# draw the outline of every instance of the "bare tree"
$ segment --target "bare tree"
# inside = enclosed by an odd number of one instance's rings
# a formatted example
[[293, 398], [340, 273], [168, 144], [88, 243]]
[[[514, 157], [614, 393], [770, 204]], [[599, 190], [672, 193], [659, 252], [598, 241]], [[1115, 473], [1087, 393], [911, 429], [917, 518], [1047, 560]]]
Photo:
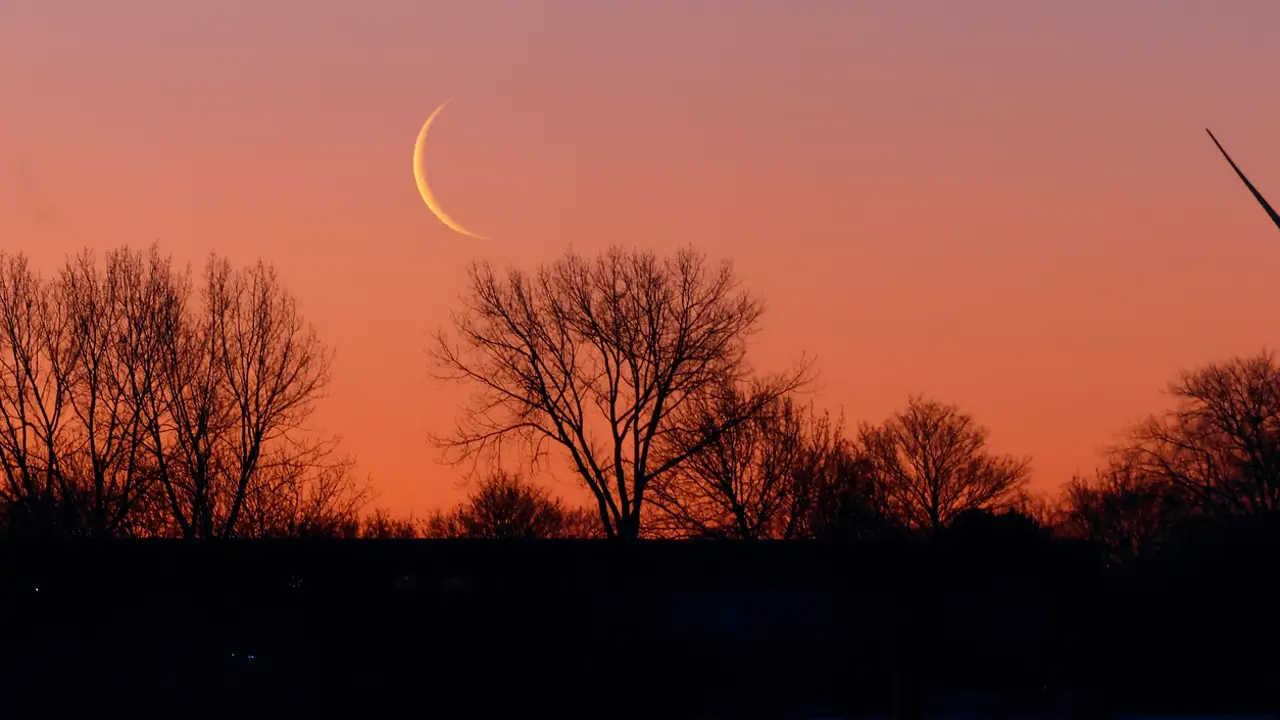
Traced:
[[[655, 445], [660, 438], [676, 429], [682, 404], [718, 383], [746, 378], [745, 341], [757, 325], [763, 304], [739, 288], [730, 264], [710, 268], [703, 256], [687, 249], [666, 260], [646, 251], [629, 252], [614, 248], [591, 260], [572, 252], [532, 276], [510, 269], [503, 278], [488, 264], [473, 266], [463, 309], [452, 316], [457, 345], [440, 332], [434, 352], [439, 377], [471, 384], [477, 392], [451, 437], [435, 439], [456, 462], [485, 451], [500, 452], [504, 441], [527, 442], [536, 463], [549, 443], [559, 446], [593, 495], [607, 537], [638, 538], [646, 492], [651, 481], [681, 464], [722, 432], [755, 415], [759, 407], [747, 407], [741, 416], [730, 417], [683, 453], [657, 458]], [[771, 378], [753, 395], [761, 405], [797, 386], [801, 373]]]
[[421, 528], [421, 536], [430, 539], [454, 539], [466, 537], [466, 532], [461, 525], [458, 512], [454, 510], [450, 511], [435, 510], [422, 521]]
[[700, 444], [706, 436], [714, 439], [653, 483], [651, 505], [656, 516], [650, 524], [675, 536], [725, 537], [744, 539], [790, 539], [801, 533], [820, 487], [837, 464], [844, 442], [841, 422], [802, 407], [791, 397], [772, 397], [756, 415], [719, 433], [716, 428], [726, 427], [725, 419], [744, 416], [760, 404], [737, 387], [729, 387], [705, 401], [686, 404], [693, 415], [683, 423], [685, 429], [668, 434], [663, 441], [663, 455], [682, 455], [688, 446]]
[[105, 537], [115, 535], [178, 535], [189, 537], [295, 533], [304, 528], [350, 524], [369, 495], [367, 486], [354, 480], [351, 459], [336, 455], [334, 442], [303, 427], [327, 382], [331, 355], [302, 321], [294, 302], [266, 265], [237, 270], [216, 258], [208, 264], [200, 303], [193, 302], [189, 272], [178, 273], [154, 246], [147, 254], [121, 249], [107, 253], [104, 268], [89, 250], [69, 258], [55, 280], [47, 284], [31, 271], [24, 256], [0, 256], [0, 498], [11, 529]]
[[1028, 481], [1030, 461], [1006, 455], [993, 455], [986, 450], [988, 431], [956, 407], [912, 396], [906, 409], [896, 414], [881, 427], [864, 427], [861, 433], [861, 444], [885, 487], [895, 512], [908, 526], [934, 532], [945, 526], [958, 514], [970, 510], [994, 510], [1012, 507]]
[[237, 274], [225, 274], [229, 285], [220, 335], [225, 378], [236, 427], [228, 445], [233, 463], [234, 490], [227, 518], [227, 527], [234, 527], [257, 470], [263, 467], [283, 467], [288, 472], [304, 471], [308, 468], [331, 469], [321, 461], [328, 453], [316, 445], [303, 443], [299, 432], [328, 386], [332, 352], [320, 343], [314, 329], [303, 322], [295, 299], [280, 286], [274, 269], [261, 263]]
[[1115, 455], [1104, 469], [1098, 470], [1092, 478], [1074, 478], [1063, 488], [1061, 501], [1054, 519], [1054, 529], [1059, 535], [1097, 543], [1106, 550], [1109, 562], [1118, 564], [1158, 548], [1167, 537], [1168, 532], [1185, 513], [1179, 492], [1160, 479], [1145, 475], [1122, 455]]
[[199, 312], [192, 312], [183, 292], [171, 306], [165, 352], [165, 421], [153, 425], [152, 434], [160, 469], [160, 480], [178, 531], [185, 537], [228, 537], [238, 532], [246, 502], [279, 477], [305, 472], [332, 472], [332, 467], [311, 462], [328, 457], [302, 427], [327, 385], [332, 355], [298, 313], [296, 301], [282, 288], [272, 268], [261, 264], [236, 272], [227, 261], [213, 258], [207, 267]]
[[543, 538], [557, 536], [563, 524], [563, 514], [558, 500], [554, 499], [542, 488], [521, 482], [518, 477], [498, 472], [481, 483], [477, 490], [459, 512], [460, 524], [466, 536], [494, 538]]
[[160, 337], [157, 321], [173, 278], [168, 260], [153, 247], [149, 256], [123, 249], [107, 253], [104, 272], [88, 250], [68, 260], [52, 290], [65, 317], [71, 351], [63, 365], [69, 407], [75, 418], [64, 449], [64, 472], [72, 475], [87, 504], [86, 533], [94, 537], [134, 533], [132, 510], [148, 491], [155, 467], [144, 446], [148, 409], [156, 389]]
[[375, 495], [367, 479], [358, 479], [355, 474], [355, 460], [337, 454], [337, 440], [306, 436], [296, 443], [287, 440], [263, 457], [255, 473], [254, 481], [247, 485], [236, 535], [258, 537], [346, 536], [358, 533], [360, 511]]
[[425, 533], [427, 537], [446, 538], [531, 539], [582, 538], [599, 536], [599, 519], [592, 514], [579, 509], [568, 508], [557, 498], [553, 497], [543, 488], [527, 483], [517, 476], [498, 471], [482, 479], [467, 499], [451, 513], [437, 513], [427, 520]]
[[406, 518], [396, 518], [382, 508], [378, 508], [368, 517], [364, 519], [360, 529], [360, 537], [374, 539], [413, 539], [420, 535], [418, 524], [412, 517]]
[[1040, 527], [1052, 531], [1060, 525], [1063, 509], [1061, 499], [1051, 494], [1033, 492], [1025, 488], [1012, 503], [1010, 509], [1020, 515], [1033, 521]]
[[900, 529], [902, 524], [894, 515], [886, 485], [876, 473], [874, 463], [853, 443], [841, 438], [831, 446], [829, 458], [823, 465], [812, 490], [813, 496], [798, 533], [799, 537], [833, 541], [850, 542], [883, 537]]
[[214, 538], [214, 506], [220, 493], [214, 482], [223, 479], [225, 463], [218, 441], [230, 433], [232, 426], [229, 405], [221, 384], [222, 346], [217, 337], [222, 315], [226, 312], [223, 295], [214, 285], [216, 273], [225, 269], [210, 265], [203, 305], [198, 311], [192, 307], [189, 276], [173, 288], [161, 322], [163, 343], [161, 366], [162, 396], [154, 401], [149, 430], [161, 488], [167, 501], [169, 531], [187, 538]]
[[1280, 370], [1270, 352], [1263, 352], [1255, 356], [1214, 363], [1186, 373], [1170, 387], [1177, 406], [1161, 416], [1153, 416], [1133, 430], [1130, 443], [1122, 449], [1137, 472], [1180, 489], [1196, 512], [1214, 515], [1250, 515], [1280, 510]]
[[571, 506], [561, 508], [562, 517], [561, 528], [556, 537], [560, 539], [604, 539], [605, 535], [598, 515], [593, 508]]
[[5, 475], [0, 494], [6, 505], [11, 527], [20, 524], [37, 532], [59, 532], [66, 524], [78, 525], [64, 473], [60, 453], [65, 433], [69, 391], [65, 369], [74, 350], [68, 339], [66, 315], [55, 297], [30, 268], [26, 257], [0, 254], [0, 467]]

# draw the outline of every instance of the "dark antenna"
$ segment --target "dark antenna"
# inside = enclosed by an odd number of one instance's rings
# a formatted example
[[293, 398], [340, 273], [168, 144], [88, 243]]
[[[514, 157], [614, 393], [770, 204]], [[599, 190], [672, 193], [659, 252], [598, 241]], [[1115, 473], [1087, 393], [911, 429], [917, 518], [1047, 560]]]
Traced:
[[1280, 215], [1275, 211], [1234, 162], [1229, 155], [1218, 141], [1211, 131], [1205, 128], [1214, 143], [1222, 153], [1228, 162], [1253, 195], [1262, 206], [1279, 229], [1280, 227]]

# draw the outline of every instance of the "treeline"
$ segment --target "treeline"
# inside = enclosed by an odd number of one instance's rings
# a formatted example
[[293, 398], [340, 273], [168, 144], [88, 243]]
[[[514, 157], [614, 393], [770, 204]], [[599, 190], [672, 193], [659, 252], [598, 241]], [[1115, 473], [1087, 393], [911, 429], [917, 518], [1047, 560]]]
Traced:
[[468, 498], [450, 512], [437, 511], [423, 519], [397, 517], [381, 509], [376, 510], [356, 528], [358, 537], [381, 539], [405, 539], [420, 538], [443, 539], [592, 539], [602, 537], [597, 519], [589, 510], [568, 506], [543, 488], [521, 480], [518, 476], [499, 471], [477, 481]]
[[[897, 538], [940, 531], [968, 512], [1009, 513], [1036, 507], [1026, 488], [1030, 466], [1027, 460], [988, 452], [986, 445], [987, 431], [956, 407], [911, 397], [907, 409], [878, 426], [863, 426], [854, 438], [847, 437], [842, 421], [803, 405], [794, 397], [784, 396], [771, 400], [745, 422], [730, 429], [651, 485], [642, 538], [778, 540], [809, 539], [848, 541]], [[438, 512], [423, 520], [399, 519], [378, 510], [366, 525], [365, 536], [389, 538], [603, 538], [599, 517], [589, 509], [569, 507], [542, 488], [511, 474], [500, 472], [480, 478], [470, 496], [451, 512]]]
[[687, 249], [668, 257], [614, 248], [591, 258], [572, 252], [532, 273], [473, 265], [469, 293], [432, 349], [436, 375], [475, 390], [453, 433], [433, 439], [448, 461], [490, 461], [516, 453], [535, 467], [547, 459], [568, 465], [591, 495], [587, 508], [572, 507], [514, 473], [483, 474], [460, 506], [419, 519], [363, 512], [374, 494], [331, 438], [306, 426], [328, 384], [331, 355], [268, 265], [237, 268], [214, 256], [197, 276], [154, 249], [75, 255], [51, 278], [36, 275], [23, 256], [0, 256], [0, 522], [8, 534], [64, 537], [695, 538], [852, 541], [931, 536], [965, 518], [998, 515], [1029, 530], [1097, 543], [1113, 564], [1152, 554], [1213, 527], [1269, 520], [1280, 504], [1280, 368], [1269, 353], [1188, 371], [1172, 386], [1177, 406], [1127, 431], [1093, 477], [1072, 479], [1055, 498], [1030, 493], [1030, 459], [990, 451], [987, 428], [956, 406], [916, 395], [884, 422], [848, 427], [842, 417], [818, 411], [804, 397], [816, 374], [809, 360], [781, 372], [761, 373], [747, 363], [747, 343], [764, 311], [761, 299], [741, 289], [732, 268]]
[[965, 518], [1005, 517], [1003, 524], [1096, 543], [1114, 565], [1212, 535], [1206, 530], [1268, 526], [1280, 503], [1280, 368], [1269, 353], [1208, 365], [1186, 373], [1171, 386], [1176, 406], [1123, 433], [1094, 477], [1071, 479], [1057, 498], [1029, 493], [1030, 460], [989, 450], [987, 430], [956, 406], [917, 396], [884, 422], [847, 429], [840, 418], [815, 411], [800, 400], [814, 378], [812, 363], [803, 359], [785, 372], [759, 373], [747, 363], [747, 343], [764, 311], [761, 299], [742, 289], [729, 263], [714, 264], [690, 248], [668, 257], [614, 248], [589, 258], [572, 252], [532, 273], [480, 264], [470, 269], [470, 291], [453, 317], [453, 333], [440, 332], [433, 352], [438, 376], [473, 388], [473, 401], [450, 434], [435, 440], [454, 460], [475, 459], [520, 446], [535, 462], [554, 450], [571, 465], [591, 495], [605, 537], [649, 537], [854, 540], [933, 535]]
[[117, 249], [100, 260], [89, 250], [70, 258], [52, 278], [37, 275], [24, 256], [0, 254], [0, 499], [5, 529], [12, 534], [41, 536], [214, 538], [332, 533], [355, 519], [370, 490], [354, 477], [352, 460], [339, 454], [334, 440], [304, 427], [327, 385], [332, 354], [299, 315], [296, 303], [269, 266], [236, 267], [213, 256], [198, 276], [178, 267], [153, 247], [148, 253]]
[[[1223, 540], [1223, 533], [1251, 532], [1272, 526], [1280, 503], [1280, 365], [1267, 353], [1210, 364], [1186, 373], [1171, 386], [1175, 406], [1124, 432], [1092, 476], [1073, 478], [1054, 495], [1030, 493], [1028, 460], [989, 452], [986, 429], [956, 407], [916, 397], [886, 421], [849, 432], [838, 418], [817, 413], [789, 395], [773, 400], [748, 421], [720, 434], [708, 447], [653, 484], [643, 536], [669, 538], [883, 540], [931, 536], [966, 519], [1002, 518], [1005, 527], [1094, 544], [1114, 567], [1192, 543]], [[562, 507], [541, 490], [504, 474], [483, 482], [455, 514], [475, 514], [474, 506], [487, 508], [486, 522], [442, 534], [439, 522], [423, 522], [405, 537], [573, 537], [573, 530], [555, 523], [545, 531], [520, 520]], [[504, 495], [506, 504], [489, 499], [494, 485], [524, 488]], [[599, 529], [599, 523], [577, 522], [579, 537]]]
[[1102, 546], [1113, 564], [1168, 551], [1175, 553], [1188, 546], [1242, 540], [1273, 527], [1280, 508], [1280, 369], [1270, 351], [1207, 365], [1185, 373], [1170, 386], [1174, 407], [1131, 428], [1108, 454], [1107, 463], [1091, 477], [1071, 479], [1056, 502], [1044, 506], [1042, 521], [1063, 536], [1087, 539]]

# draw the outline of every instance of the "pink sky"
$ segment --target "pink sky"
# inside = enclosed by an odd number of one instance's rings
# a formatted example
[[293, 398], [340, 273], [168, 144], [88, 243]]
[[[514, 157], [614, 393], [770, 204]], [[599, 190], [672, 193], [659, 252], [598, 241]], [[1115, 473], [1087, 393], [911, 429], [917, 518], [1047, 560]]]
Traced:
[[[1280, 200], [1279, 5], [1271, 0], [1108, 2], [782, 2], [423, 2], [4, 0], [0, 19], [0, 249], [27, 252], [46, 273], [77, 248], [159, 244], [181, 260], [199, 262], [213, 250], [241, 263], [273, 262], [337, 357], [333, 386], [316, 422], [339, 435], [382, 491], [381, 506], [420, 514], [461, 496], [458, 471], [439, 465], [426, 433], [446, 429], [463, 395], [428, 378], [428, 335], [447, 320], [470, 261], [487, 259], [531, 269], [573, 247], [590, 252], [614, 243], [664, 250], [691, 243], [715, 258], [734, 258], [740, 275], [769, 305], [753, 361], [766, 370], [815, 354], [823, 377], [815, 402], [857, 420], [880, 420], [916, 391], [959, 405], [992, 429], [996, 449], [1033, 456], [1038, 486], [1048, 489], [1097, 463], [1098, 451], [1129, 423], [1162, 404], [1161, 391], [1179, 370], [1275, 344], [1280, 236], [1204, 135], [1209, 125], [1263, 193]], [[450, 97], [427, 148], [430, 181], [449, 214], [490, 241], [458, 236], [429, 215], [414, 186], [409, 159], [417, 130], [431, 110]]]

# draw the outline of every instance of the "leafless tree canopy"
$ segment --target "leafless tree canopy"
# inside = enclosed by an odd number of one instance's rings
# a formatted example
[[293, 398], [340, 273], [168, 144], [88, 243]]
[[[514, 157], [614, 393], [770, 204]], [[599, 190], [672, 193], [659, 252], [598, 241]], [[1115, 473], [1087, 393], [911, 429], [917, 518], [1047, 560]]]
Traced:
[[1009, 507], [1017, 501], [1029, 478], [1029, 462], [1020, 458], [992, 455], [986, 448], [988, 432], [956, 407], [912, 396], [906, 409], [896, 414], [881, 427], [865, 427], [861, 433], [861, 444], [889, 495], [889, 501], [898, 515], [908, 526], [932, 532], [944, 527], [958, 514], [971, 510], [992, 510]]
[[[686, 430], [669, 434], [663, 442], [665, 454], [684, 454], [688, 445], [697, 445], [707, 437], [715, 438], [698, 452], [688, 454], [687, 460], [654, 482], [651, 503], [655, 517], [651, 525], [668, 535], [754, 539], [791, 539], [804, 533], [820, 492], [831, 483], [847, 449], [840, 422], [802, 407], [790, 396], [772, 397], [762, 404], [739, 388], [730, 387], [707, 402], [691, 403], [689, 408], [700, 416], [687, 419]], [[726, 419], [745, 416], [749, 419], [716, 433], [715, 428], [726, 427]]]
[[1148, 476], [1128, 462], [1124, 456], [1117, 455], [1105, 468], [1097, 471], [1092, 479], [1074, 478], [1064, 487], [1062, 499], [1053, 520], [1053, 528], [1062, 536], [1095, 542], [1105, 548], [1110, 562], [1117, 564], [1158, 548], [1183, 511], [1176, 492], [1159, 478]]
[[483, 479], [465, 502], [452, 512], [435, 514], [427, 521], [424, 534], [428, 537], [441, 538], [530, 539], [583, 538], [601, 537], [599, 521], [590, 513], [578, 508], [569, 508], [542, 488], [528, 483], [516, 476], [499, 471]]
[[0, 418], [3, 422], [0, 456], [5, 477], [4, 498], [15, 520], [59, 531], [75, 516], [65, 505], [79, 499], [70, 497], [59, 451], [64, 444], [69, 389], [67, 375], [67, 326], [57, 298], [30, 268], [24, 256], [0, 256]]
[[360, 538], [377, 539], [412, 539], [420, 536], [418, 524], [411, 518], [397, 518], [379, 507], [360, 524], [358, 534]]
[[721, 433], [753, 417], [764, 404], [798, 384], [801, 372], [757, 383], [756, 402], [677, 454], [660, 455], [660, 439], [678, 429], [681, 407], [717, 385], [746, 379], [745, 342], [757, 325], [763, 304], [740, 289], [729, 264], [714, 267], [691, 249], [666, 259], [644, 251], [629, 252], [614, 248], [592, 259], [572, 253], [530, 275], [514, 269], [500, 275], [488, 263], [471, 268], [469, 294], [453, 319], [456, 341], [440, 333], [434, 353], [440, 377], [465, 382], [476, 388], [473, 401], [450, 437], [437, 439], [452, 459], [474, 458], [479, 452], [496, 451], [509, 439], [528, 444], [536, 461], [550, 443], [560, 447], [594, 496], [602, 526], [609, 537], [637, 538], [649, 483], [684, 462]]
[[[168, 382], [164, 392], [170, 422], [167, 428], [156, 427], [158, 443], [172, 447], [159, 476], [173, 518], [184, 537], [226, 537], [235, 534], [245, 511], [245, 503], [273, 482], [289, 483], [299, 470], [298, 465], [322, 458], [313, 446], [298, 446], [301, 428], [327, 384], [331, 354], [299, 316], [294, 299], [281, 288], [273, 270], [261, 264], [236, 273], [226, 261], [214, 260], [207, 267], [200, 302], [174, 320], [164, 348]], [[175, 302], [176, 312], [187, 309]]]
[[894, 513], [890, 501], [890, 487], [876, 474], [874, 463], [855, 443], [837, 436], [829, 446], [828, 460], [823, 465], [812, 490], [813, 497], [806, 512], [802, 517], [802, 525], [797, 533], [798, 537], [824, 540], [851, 541], [880, 538], [901, 529], [901, 523]]
[[1280, 370], [1268, 351], [1258, 355], [1209, 364], [1184, 374], [1170, 386], [1174, 407], [1137, 425], [1110, 452], [1105, 466], [1089, 479], [1076, 478], [1065, 485], [1049, 521], [1059, 535], [1093, 541], [1105, 547], [1113, 564], [1163, 549], [1205, 527], [1224, 522], [1263, 520], [1275, 513], [1280, 489]]
[[303, 425], [327, 385], [330, 354], [298, 314], [295, 300], [284, 291], [270, 267], [260, 265], [240, 270], [217, 258], [210, 260], [197, 298], [190, 278], [153, 248], [148, 253], [114, 250], [101, 263], [88, 251], [71, 258], [50, 282], [35, 276], [22, 256], [0, 256], [0, 465], [4, 480], [0, 493], [10, 525], [97, 537], [120, 535], [177, 535], [195, 537], [293, 533], [310, 526], [333, 524], [362, 505], [368, 490], [354, 481], [350, 460], [337, 455], [333, 442], [308, 433]]
[[1144, 475], [1164, 481], [1186, 495], [1187, 503], [1198, 512], [1216, 515], [1246, 515], [1280, 510], [1280, 370], [1269, 351], [1252, 357], [1211, 364], [1185, 374], [1170, 388], [1178, 406], [1164, 415], [1151, 418], [1134, 430], [1132, 441], [1125, 449], [1130, 463]]

